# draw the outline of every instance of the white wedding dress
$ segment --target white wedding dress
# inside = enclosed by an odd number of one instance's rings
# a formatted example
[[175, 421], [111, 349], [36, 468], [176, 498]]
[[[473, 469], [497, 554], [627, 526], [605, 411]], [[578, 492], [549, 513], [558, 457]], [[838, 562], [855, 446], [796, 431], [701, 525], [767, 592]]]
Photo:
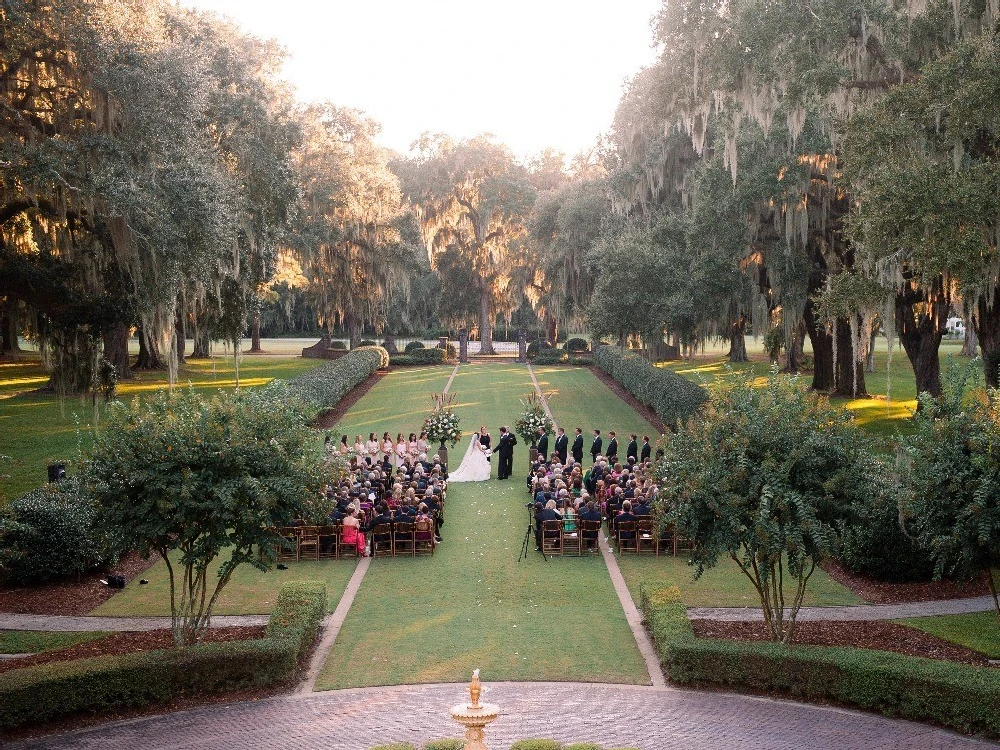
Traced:
[[491, 473], [491, 466], [480, 443], [478, 433], [475, 432], [459, 467], [455, 471], [449, 472], [448, 483], [486, 481], [490, 479]]

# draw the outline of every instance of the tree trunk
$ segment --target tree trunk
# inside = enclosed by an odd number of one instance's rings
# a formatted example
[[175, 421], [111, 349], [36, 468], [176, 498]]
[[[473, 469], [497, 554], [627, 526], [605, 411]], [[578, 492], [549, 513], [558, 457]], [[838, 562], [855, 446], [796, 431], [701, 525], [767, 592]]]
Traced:
[[812, 388], [818, 391], [830, 391], [834, 389], [833, 338], [823, 325], [818, 328], [815, 316], [814, 303], [810, 301], [805, 308], [804, 317], [806, 332], [810, 339], [812, 345], [814, 361], [814, 368]]
[[556, 347], [558, 332], [558, 327], [556, 318], [550, 314], [547, 313], [545, 318], [546, 336], [546, 340], [551, 347]]
[[874, 322], [869, 338], [869, 345], [865, 365], [865, 373], [875, 373], [875, 352], [878, 330], [878, 324]]
[[344, 323], [348, 333], [349, 343], [349, 348], [352, 350], [360, 346], [361, 338], [361, 326], [353, 311], [346, 313]]
[[0, 355], [15, 354], [21, 351], [18, 340], [19, 328], [17, 301], [8, 299], [6, 303], [0, 305]]
[[851, 328], [848, 321], [839, 318], [835, 324], [837, 339], [837, 360], [836, 364], [837, 378], [835, 391], [836, 395], [854, 398], [867, 396], [864, 375], [864, 363], [858, 359], [858, 354], [855, 350]]
[[1000, 299], [996, 300], [994, 305], [990, 306], [984, 294], [977, 304], [977, 317], [975, 323], [976, 332], [982, 352], [985, 379], [988, 385], [994, 388], [998, 387], [998, 367], [1000, 367]]
[[126, 324], [118, 324], [102, 332], [103, 344], [103, 356], [115, 369], [116, 378], [120, 381], [134, 378], [132, 373], [128, 348], [129, 342], [130, 326]]
[[793, 330], [792, 334], [786, 342], [786, 366], [784, 371], [788, 373], [797, 373], [802, 369], [803, 355], [803, 347], [806, 330], [804, 322], [800, 320]]
[[480, 353], [484, 355], [492, 355], [496, 353], [493, 346], [493, 323], [490, 308], [490, 295], [489, 290], [485, 288], [481, 290], [480, 299], [480, 333], [481, 349]]
[[897, 333], [915, 375], [917, 393], [926, 392], [937, 398], [941, 393], [939, 349], [946, 327], [951, 298], [945, 293], [943, 281], [940, 277], [936, 280], [930, 295], [922, 291], [908, 287], [897, 294], [895, 301]]
[[195, 326], [192, 358], [202, 359], [210, 357], [210, 347], [211, 337], [208, 330]]
[[175, 325], [175, 348], [178, 365], [185, 363], [186, 349], [186, 315], [182, 308], [178, 312]]
[[252, 316], [251, 329], [251, 346], [249, 353], [259, 354], [263, 352], [260, 342], [261, 316], [259, 310], [255, 310]]
[[973, 321], [968, 314], [964, 314], [963, 319], [965, 327], [963, 346], [961, 351], [961, 355], [971, 357], [977, 356], [979, 346], [978, 339]]
[[740, 363], [749, 361], [747, 353], [745, 340], [746, 330], [746, 317], [740, 316], [736, 321], [731, 324], [730, 331], [730, 350], [728, 355], [730, 363]]
[[137, 331], [140, 349], [138, 358], [134, 369], [145, 370], [153, 370], [162, 369], [165, 367], [158, 349], [158, 345], [154, 338], [148, 335], [144, 327], [140, 326]]

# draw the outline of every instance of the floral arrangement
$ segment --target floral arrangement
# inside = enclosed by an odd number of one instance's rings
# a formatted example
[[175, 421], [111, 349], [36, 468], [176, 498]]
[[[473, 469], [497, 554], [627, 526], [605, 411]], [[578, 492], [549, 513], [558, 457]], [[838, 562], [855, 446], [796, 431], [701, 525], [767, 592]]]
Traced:
[[434, 407], [431, 413], [423, 422], [423, 431], [426, 431], [429, 442], [450, 442], [452, 448], [458, 443], [462, 436], [462, 432], [459, 426], [460, 418], [451, 407], [456, 396], [450, 395], [446, 397], [442, 394], [432, 394], [432, 399], [434, 403]]
[[546, 413], [542, 399], [537, 393], [531, 393], [525, 400], [520, 401], [526, 409], [515, 422], [515, 432], [526, 442], [534, 447], [539, 437], [538, 430], [541, 427], [545, 434], [550, 435], [554, 433], [554, 425], [552, 420]]

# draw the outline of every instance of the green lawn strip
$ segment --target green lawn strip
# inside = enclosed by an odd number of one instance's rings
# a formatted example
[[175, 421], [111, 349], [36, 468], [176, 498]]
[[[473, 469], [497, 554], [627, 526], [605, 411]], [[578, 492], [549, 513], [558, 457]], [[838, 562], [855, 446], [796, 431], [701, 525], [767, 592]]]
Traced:
[[46, 652], [70, 647], [96, 640], [103, 637], [109, 633], [99, 631], [89, 632], [58, 632], [36, 631], [0, 631], [0, 654], [17, 654]]
[[[593, 429], [600, 429], [605, 437], [610, 429], [616, 431], [620, 446], [620, 455], [624, 457], [630, 434], [637, 433], [640, 444], [643, 435], [648, 435], [655, 446], [659, 432], [625, 402], [608, 389], [606, 385], [586, 367], [536, 367], [535, 373], [541, 389], [548, 397], [549, 406], [558, 425], [566, 430], [571, 445], [575, 427], [581, 427], [585, 437], [585, 460], [589, 460], [588, 455]], [[550, 447], [554, 441], [550, 437]]]
[[[488, 680], [589, 680], [626, 683], [647, 683], [648, 676], [603, 563], [599, 558], [556, 558], [547, 563], [531, 547], [527, 561], [516, 563], [527, 522], [525, 476], [527, 468], [527, 447], [519, 443], [515, 450], [513, 477], [510, 481], [454, 485], [449, 490], [443, 543], [433, 557], [374, 560], [318, 681], [316, 689], [464, 680], [478, 666]], [[465, 433], [485, 423], [496, 441], [501, 424], [511, 426], [521, 410], [520, 400], [534, 388], [524, 365], [492, 364], [462, 365], [452, 386]], [[453, 452], [458, 462], [466, 447], [465, 439]]]
[[[238, 568], [223, 591], [213, 611], [216, 615], [270, 614], [274, 608], [280, 588], [286, 583], [302, 581], [319, 581], [325, 584], [328, 598], [327, 610], [332, 611], [336, 606], [357, 564], [351, 559], [339, 560], [308, 560], [286, 562], [287, 570], [272, 569], [265, 573], [245, 564]], [[142, 586], [138, 578], [130, 581], [124, 589], [92, 611], [90, 615], [116, 617], [141, 616], [170, 616], [169, 578], [165, 563], [161, 560], [140, 576], [150, 582]], [[209, 585], [214, 587], [216, 566], [212, 572], [213, 577]]]
[[530, 549], [527, 560], [516, 562], [527, 521], [522, 487], [517, 482], [493, 482], [453, 486], [449, 491], [445, 540], [433, 557], [375, 559], [317, 682], [317, 690], [395, 684], [463, 681], [478, 667], [486, 680], [584, 681], [647, 684], [647, 674], [601, 558], [554, 558], [547, 562]]
[[[692, 607], [760, 607], [760, 599], [749, 580], [730, 559], [722, 559], [716, 567], [706, 570], [699, 580], [694, 580], [693, 568], [687, 564], [682, 552], [676, 558], [662, 555], [658, 558], [650, 556], [618, 555], [620, 569], [634, 600], [638, 603], [640, 586], [645, 585], [648, 590], [657, 590], [670, 586], [678, 586], [683, 603]], [[861, 604], [861, 600], [851, 591], [833, 580], [818, 567], [810, 579], [803, 603], [806, 606], [827, 606]], [[791, 601], [793, 586], [790, 582], [786, 584], [786, 601]]]
[[991, 611], [975, 613], [924, 617], [898, 620], [899, 624], [915, 628], [945, 640], [973, 649], [993, 659], [1000, 659], [1000, 629], [995, 612]]
[[388, 431], [393, 439], [401, 432], [406, 436], [412, 432], [419, 433], [424, 419], [433, 407], [431, 394], [439, 393], [443, 390], [454, 367], [450, 365], [393, 369], [387, 374], [347, 411], [333, 430], [347, 434], [352, 444], [358, 434], [366, 441], [370, 432], [375, 432], [380, 440], [382, 433]]
[[[54, 460], [67, 460], [75, 457], [79, 449], [86, 450], [92, 445], [94, 422], [100, 427], [106, 407], [99, 404], [96, 412], [89, 400], [74, 398], [61, 399], [53, 395], [30, 392], [45, 385], [48, 379], [37, 356], [26, 356], [16, 362], [0, 363], [0, 455], [10, 456], [10, 461], [0, 461], [0, 504], [42, 484], [46, 479], [46, 464]], [[289, 379], [323, 362], [299, 357], [244, 357], [240, 366], [240, 381], [243, 388], [262, 385], [275, 378]], [[178, 386], [210, 390], [235, 387], [235, 374], [232, 358], [214, 358], [210, 360], [189, 360], [178, 374]], [[125, 400], [151, 393], [167, 386], [167, 372], [138, 372], [136, 378], [119, 384], [118, 398]]]

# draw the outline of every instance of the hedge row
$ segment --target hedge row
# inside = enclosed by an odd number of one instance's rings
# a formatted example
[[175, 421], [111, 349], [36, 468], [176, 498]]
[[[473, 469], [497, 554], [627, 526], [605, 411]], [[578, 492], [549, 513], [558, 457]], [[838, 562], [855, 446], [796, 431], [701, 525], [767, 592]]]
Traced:
[[667, 426], [672, 427], [692, 416], [709, 398], [704, 388], [678, 375], [669, 369], [654, 367], [639, 356], [625, 352], [620, 347], [604, 345], [597, 348], [593, 354], [597, 365], [619, 383], [641, 403], [653, 409]]
[[446, 353], [444, 349], [438, 348], [416, 348], [407, 353], [390, 357], [390, 364], [394, 366], [414, 366], [440, 364], [444, 362]]
[[840, 647], [796, 646], [695, 638], [676, 587], [651, 594], [643, 589], [640, 605], [665, 670], [671, 680], [679, 684], [715, 685], [737, 690], [785, 694], [802, 700], [833, 701], [894, 717], [931, 722], [966, 733], [1000, 738], [1000, 670], [864, 649]]
[[302, 582], [283, 585], [263, 639], [196, 645], [185, 648], [57, 662], [7, 672], [0, 684], [0, 731], [31, 724], [39, 724], [79, 713], [99, 713], [166, 702], [176, 697], [219, 693], [262, 687], [282, 682], [293, 676], [300, 660], [311, 646], [325, 611], [326, 586], [318, 582]]
[[544, 351], [533, 358], [532, 363], [537, 366], [557, 365], [566, 364], [576, 366], [590, 366], [594, 364], [593, 358], [586, 356], [569, 355], [564, 352], [552, 350], [542, 350]]
[[359, 347], [338, 359], [312, 369], [290, 380], [289, 385], [291, 389], [304, 399], [315, 404], [319, 409], [332, 408], [348, 393], [378, 370], [388, 367], [390, 360], [388, 352], [382, 347], [372, 346], [370, 347]]
[[[566, 744], [550, 739], [526, 739], [515, 742], [510, 746], [510, 750], [604, 750], [600, 744], [586, 742]], [[462, 750], [465, 745], [465, 740], [459, 739], [445, 739], [428, 742], [423, 746], [423, 750]], [[375, 746], [369, 750], [417, 750], [416, 746], [408, 742], [402, 742]], [[635, 748], [615, 748], [612, 750], [638, 750]]]

